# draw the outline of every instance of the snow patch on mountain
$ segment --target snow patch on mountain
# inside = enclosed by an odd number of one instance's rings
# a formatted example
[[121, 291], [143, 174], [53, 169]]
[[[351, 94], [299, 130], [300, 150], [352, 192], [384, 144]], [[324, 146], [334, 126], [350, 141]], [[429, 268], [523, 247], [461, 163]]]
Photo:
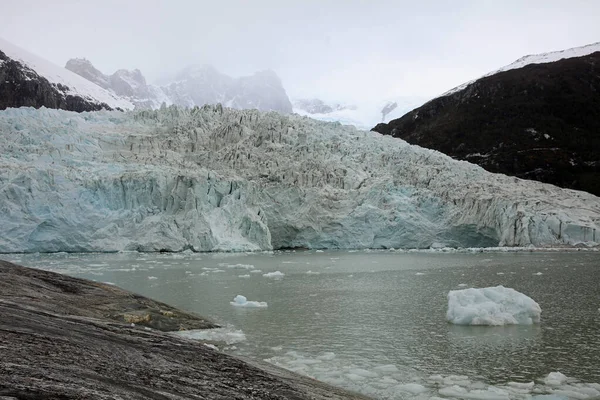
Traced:
[[133, 104], [72, 72], [64, 68], [58, 66], [9, 42], [0, 37], [0, 51], [4, 52], [10, 58], [21, 63], [35, 72], [40, 76], [45, 78], [62, 92], [66, 94], [80, 97], [88, 101], [96, 103], [104, 103], [113, 108], [119, 108], [124, 110], [133, 109]]
[[275, 248], [427, 248], [436, 243], [454, 247], [594, 245], [598, 243], [600, 220], [600, 198], [588, 194], [489, 173], [474, 165], [376, 133], [294, 115], [206, 106], [192, 109], [170, 107], [154, 111], [74, 113], [58, 110], [10, 109], [0, 112], [0, 221], [4, 234], [0, 236], [0, 252], [93, 251], [269, 250]]
[[589, 44], [589, 45], [553, 52], [544, 53], [529, 55], [520, 58], [514, 62], [499, 69], [488, 73], [479, 78], [460, 85], [442, 94], [440, 97], [446, 96], [463, 90], [476, 81], [483, 78], [494, 75], [498, 73], [514, 69], [522, 68], [530, 64], [539, 64], [555, 62], [564, 59], [586, 56], [587, 55], [600, 51], [600, 42]]

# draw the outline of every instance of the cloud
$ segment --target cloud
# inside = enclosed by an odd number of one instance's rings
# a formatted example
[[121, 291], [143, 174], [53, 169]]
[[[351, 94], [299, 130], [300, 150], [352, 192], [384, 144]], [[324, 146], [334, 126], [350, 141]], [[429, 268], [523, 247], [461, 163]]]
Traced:
[[328, 99], [346, 100], [396, 96], [431, 96], [511, 62], [524, 55], [583, 45], [600, 40], [600, 26], [595, 19], [600, 13], [600, 3], [589, 1], [468, 1], [442, 2], [330, 0], [326, 1], [299, 0], [295, 2], [275, 0], [233, 1], [175, 1], [141, 0], [90, 2], [70, 0], [23, 0], [4, 4], [0, 18], [0, 36], [62, 66], [71, 57], [86, 57], [106, 74], [120, 68], [140, 68], [150, 81], [193, 63], [208, 63], [229, 74], [240, 75], [268, 68], [276, 70], [291, 96], [318, 96]]

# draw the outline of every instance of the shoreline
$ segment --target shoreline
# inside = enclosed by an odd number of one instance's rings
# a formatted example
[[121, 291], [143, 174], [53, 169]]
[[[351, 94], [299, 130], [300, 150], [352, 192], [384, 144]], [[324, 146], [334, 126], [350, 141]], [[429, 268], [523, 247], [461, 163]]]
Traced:
[[54, 398], [184, 399], [191, 398], [228, 399], [260, 399], [329, 400], [344, 399], [367, 400], [367, 398], [259, 361], [242, 359], [212, 349], [198, 341], [179, 337], [168, 332], [184, 329], [211, 329], [219, 326], [204, 318], [119, 288], [115, 286], [23, 266], [0, 260], [0, 397], [37, 399]]
[[415, 253], [431, 254], [440, 253], [516, 253], [539, 252], [600, 252], [600, 244], [593, 246], [588, 246], [534, 247], [527, 246], [523, 247], [478, 247], [456, 248], [451, 247], [431, 248], [408, 248], [404, 249], [398, 248], [350, 248], [346, 249], [338, 248], [322, 248], [306, 249], [304, 248], [292, 249], [258, 250], [252, 251], [246, 250], [234, 251], [196, 251], [188, 249], [180, 251], [140, 251], [134, 250], [112, 251], [96, 251], [74, 252], [65, 251], [47, 252], [12, 252], [4, 253], [0, 252], [0, 256], [25, 255], [33, 255], [37, 254], [44, 255], [73, 254], [181, 254], [203, 254], [207, 255], [212, 254], [273, 254], [313, 252], [364, 252], [387, 253], [396, 253], [400, 254]]

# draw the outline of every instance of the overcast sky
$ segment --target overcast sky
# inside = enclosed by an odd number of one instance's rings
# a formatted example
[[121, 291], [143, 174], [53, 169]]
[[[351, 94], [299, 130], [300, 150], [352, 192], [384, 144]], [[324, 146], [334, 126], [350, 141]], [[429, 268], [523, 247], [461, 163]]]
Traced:
[[250, 0], [170, 1], [148, 0], [0, 0], [0, 36], [62, 66], [71, 57], [85, 57], [106, 74], [121, 68], [139, 68], [150, 82], [192, 63], [211, 64], [226, 73], [237, 76], [268, 68], [275, 70], [280, 76], [290, 96], [315, 96], [330, 100], [355, 100], [401, 96], [433, 96], [513, 61], [523, 55], [574, 47], [600, 41], [600, 0], [520, 0], [426, 1], [374, 0], [370, 1], [348, 0]]

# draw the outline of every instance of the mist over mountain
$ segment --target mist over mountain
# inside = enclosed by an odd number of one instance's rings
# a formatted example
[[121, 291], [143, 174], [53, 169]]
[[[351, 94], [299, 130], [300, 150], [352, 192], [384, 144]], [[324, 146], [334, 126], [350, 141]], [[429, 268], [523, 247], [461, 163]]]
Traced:
[[183, 69], [162, 85], [149, 85], [140, 70], [136, 69], [132, 70], [120, 69], [111, 75], [107, 75], [96, 69], [90, 61], [84, 58], [77, 58], [67, 61], [65, 68], [98, 85], [112, 92], [129, 100], [139, 108], [157, 108], [164, 104], [168, 105], [172, 104], [189, 107], [220, 103], [228, 107], [240, 109], [257, 109], [263, 111], [275, 111], [288, 114], [292, 112], [292, 106], [280, 79], [274, 71], [268, 70], [256, 72], [252, 75], [234, 78], [220, 72], [211, 65], [192, 65]]

